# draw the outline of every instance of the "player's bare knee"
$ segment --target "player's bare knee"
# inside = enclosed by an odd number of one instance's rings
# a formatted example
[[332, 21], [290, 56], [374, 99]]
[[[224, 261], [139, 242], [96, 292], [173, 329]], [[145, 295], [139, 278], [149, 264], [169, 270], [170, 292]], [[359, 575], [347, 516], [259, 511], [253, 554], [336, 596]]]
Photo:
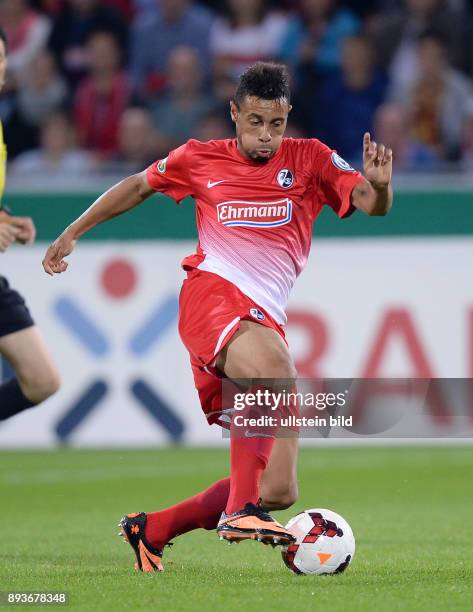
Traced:
[[47, 398], [53, 395], [59, 390], [61, 383], [60, 375], [57, 369], [54, 369], [51, 373], [47, 384], [45, 389], [47, 393]]
[[266, 360], [258, 366], [259, 373], [258, 377], [261, 378], [292, 380], [296, 379], [297, 373], [293, 362], [289, 354], [284, 351], [274, 351], [273, 353], [269, 354]]
[[270, 489], [263, 495], [263, 507], [268, 510], [282, 510], [290, 508], [298, 499], [298, 488], [297, 483], [291, 483], [286, 486]]
[[60, 386], [60, 376], [58, 370], [52, 366], [44, 376], [41, 382], [41, 390], [43, 397], [43, 401], [49, 397], [53, 395], [59, 390]]
[[38, 404], [44, 401], [57, 392], [60, 386], [60, 376], [58, 371], [52, 366], [38, 375], [25, 377], [19, 377], [20, 385], [25, 396], [33, 403]]

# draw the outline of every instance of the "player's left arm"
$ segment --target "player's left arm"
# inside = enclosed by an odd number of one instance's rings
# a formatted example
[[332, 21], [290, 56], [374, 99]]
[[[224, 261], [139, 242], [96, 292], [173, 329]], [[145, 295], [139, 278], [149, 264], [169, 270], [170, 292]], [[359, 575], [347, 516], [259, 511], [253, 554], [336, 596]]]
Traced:
[[363, 140], [363, 164], [365, 181], [359, 182], [354, 188], [351, 194], [351, 205], [371, 216], [382, 216], [387, 214], [391, 207], [393, 198], [393, 194], [391, 182], [392, 176], [392, 150], [384, 145], [371, 141], [370, 133], [365, 133]]

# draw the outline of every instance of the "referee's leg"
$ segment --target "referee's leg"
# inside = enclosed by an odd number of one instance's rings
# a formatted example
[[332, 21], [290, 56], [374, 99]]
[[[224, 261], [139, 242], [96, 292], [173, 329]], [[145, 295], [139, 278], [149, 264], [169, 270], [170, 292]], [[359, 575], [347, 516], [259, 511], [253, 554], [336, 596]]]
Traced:
[[16, 377], [9, 380], [0, 385], [0, 421], [26, 409], [42, 402], [58, 390], [60, 383], [59, 373], [51, 357], [38, 327], [34, 325], [0, 337], [0, 352], [10, 363], [15, 372]]

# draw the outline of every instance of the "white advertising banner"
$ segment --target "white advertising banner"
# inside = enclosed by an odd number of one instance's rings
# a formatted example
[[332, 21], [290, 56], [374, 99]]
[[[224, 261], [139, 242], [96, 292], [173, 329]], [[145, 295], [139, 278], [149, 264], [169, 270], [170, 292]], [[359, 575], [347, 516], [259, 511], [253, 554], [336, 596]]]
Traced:
[[[177, 333], [177, 300], [184, 273], [179, 266], [180, 260], [195, 249], [192, 242], [81, 242], [72, 257], [67, 273], [51, 279], [40, 267], [45, 245], [15, 248], [0, 257], [0, 272], [24, 295], [62, 373], [62, 390], [40, 407], [0, 424], [0, 447], [45, 447], [61, 444], [76, 446], [149, 446], [173, 443], [204, 444], [221, 442], [220, 428], [208, 426], [199, 406], [186, 351]], [[301, 377], [358, 378], [392, 377], [443, 378], [473, 377], [473, 238], [451, 238], [431, 239], [316, 240], [308, 266], [296, 284], [289, 306], [288, 340]]]

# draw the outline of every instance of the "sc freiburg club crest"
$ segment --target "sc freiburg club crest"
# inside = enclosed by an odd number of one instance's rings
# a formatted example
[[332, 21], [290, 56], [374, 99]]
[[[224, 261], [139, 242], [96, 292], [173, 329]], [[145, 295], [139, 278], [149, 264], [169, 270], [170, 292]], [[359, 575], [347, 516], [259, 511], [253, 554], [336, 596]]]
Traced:
[[290, 188], [293, 184], [294, 180], [294, 176], [291, 170], [284, 168], [279, 171], [277, 177], [277, 181], [280, 186], [285, 189]]

